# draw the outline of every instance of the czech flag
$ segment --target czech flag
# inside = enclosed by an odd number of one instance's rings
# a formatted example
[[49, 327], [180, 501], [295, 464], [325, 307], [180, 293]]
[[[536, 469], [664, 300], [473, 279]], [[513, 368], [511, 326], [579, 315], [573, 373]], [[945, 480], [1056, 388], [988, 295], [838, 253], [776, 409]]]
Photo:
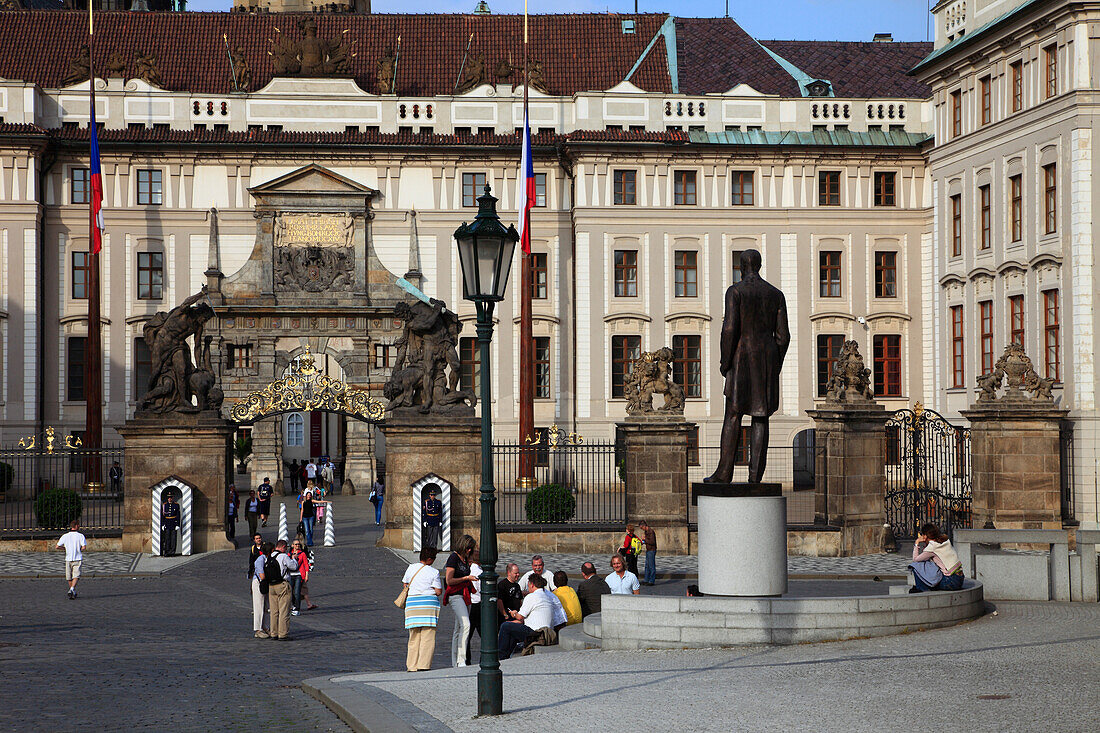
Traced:
[[[90, 130], [91, 149], [90, 176], [91, 195], [90, 199], [92, 227], [91, 255], [101, 252], [104, 226], [102, 207], [103, 197], [103, 189], [99, 150], [98, 145], [94, 101], [91, 102]], [[90, 83], [94, 83], [93, 79]]]
[[522, 250], [525, 254], [530, 254], [531, 250], [529, 221], [531, 208], [535, 205], [536, 189], [531, 150], [530, 131], [527, 110], [525, 104], [524, 115], [524, 123], [522, 137], [522, 148], [520, 164], [516, 186], [516, 199], [518, 212], [520, 241]]

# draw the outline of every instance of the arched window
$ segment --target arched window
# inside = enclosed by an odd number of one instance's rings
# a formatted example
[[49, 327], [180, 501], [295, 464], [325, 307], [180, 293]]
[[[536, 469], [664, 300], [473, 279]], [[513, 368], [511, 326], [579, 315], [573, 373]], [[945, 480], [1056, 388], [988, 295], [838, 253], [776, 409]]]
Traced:
[[285, 434], [286, 444], [289, 447], [300, 447], [304, 446], [304, 420], [302, 414], [294, 413], [287, 417]]

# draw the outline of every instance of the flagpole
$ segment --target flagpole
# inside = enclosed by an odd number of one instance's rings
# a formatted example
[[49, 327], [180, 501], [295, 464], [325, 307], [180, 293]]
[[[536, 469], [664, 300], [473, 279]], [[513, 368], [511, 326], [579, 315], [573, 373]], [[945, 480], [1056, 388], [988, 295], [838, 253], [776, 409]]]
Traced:
[[[534, 420], [533, 411], [534, 389], [534, 351], [532, 317], [533, 256], [528, 252], [521, 254], [521, 292], [520, 335], [519, 424], [519, 438], [521, 446], [529, 445], [529, 441], [534, 441]], [[517, 482], [517, 487], [529, 490], [535, 488], [535, 448], [521, 449]], [[528, 25], [527, 0], [525, 0], [524, 21], [524, 56], [523, 91], [524, 139], [529, 133], [528, 98]], [[516, 201], [521, 215], [526, 217], [526, 232], [530, 227], [530, 215], [524, 201]], [[519, 170], [518, 176], [526, 175], [525, 170]], [[530, 234], [526, 233], [526, 241], [531, 242]], [[521, 150], [526, 142], [521, 139]]]
[[[85, 465], [85, 479], [87, 484], [103, 484], [98, 451], [102, 446], [102, 342], [100, 304], [100, 254], [95, 248], [97, 229], [97, 219], [95, 209], [95, 197], [91, 192], [91, 179], [89, 175], [89, 234], [88, 317], [84, 372], [86, 410], [85, 433], [82, 444], [88, 453]], [[88, 1], [89, 34], [88, 43], [89, 56], [90, 126], [90, 141], [96, 133], [95, 100], [93, 1]]]

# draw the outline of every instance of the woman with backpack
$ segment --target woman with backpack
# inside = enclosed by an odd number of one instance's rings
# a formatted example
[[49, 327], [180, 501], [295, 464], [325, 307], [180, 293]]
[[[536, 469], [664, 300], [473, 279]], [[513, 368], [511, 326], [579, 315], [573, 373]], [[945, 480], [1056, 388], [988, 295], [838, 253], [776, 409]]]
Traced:
[[634, 535], [634, 524], [627, 524], [626, 531], [622, 544], [617, 551], [622, 555], [627, 565], [627, 569], [636, 576], [638, 575], [638, 557], [641, 547], [641, 540]]

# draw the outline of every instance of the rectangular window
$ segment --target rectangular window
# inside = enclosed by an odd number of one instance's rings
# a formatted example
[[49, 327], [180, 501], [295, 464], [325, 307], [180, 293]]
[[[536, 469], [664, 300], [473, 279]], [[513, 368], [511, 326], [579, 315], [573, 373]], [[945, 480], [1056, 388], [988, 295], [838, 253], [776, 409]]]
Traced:
[[819, 253], [820, 269], [820, 297], [841, 297], [841, 251], [823, 251]]
[[840, 206], [840, 171], [821, 171], [819, 174], [819, 206]]
[[162, 171], [158, 169], [138, 169], [137, 174], [137, 204], [142, 205], [162, 205]]
[[303, 447], [305, 443], [305, 420], [302, 414], [294, 413], [287, 416], [286, 433], [287, 445], [290, 447]]
[[701, 466], [699, 456], [699, 429], [696, 424], [694, 427], [689, 428], [687, 435], [687, 466]]
[[831, 379], [836, 361], [845, 338], [842, 334], [818, 334], [817, 339], [817, 391], [819, 397], [823, 397], [827, 394], [828, 384]]
[[163, 294], [163, 253], [157, 252], [139, 252], [137, 256], [138, 272], [138, 299], [161, 299]]
[[486, 173], [462, 173], [462, 206], [469, 208], [478, 206], [477, 198], [483, 194], [484, 187], [486, 184]]
[[876, 172], [874, 175], [874, 205], [881, 207], [891, 207], [896, 205], [895, 186], [895, 172]]
[[549, 337], [534, 337], [534, 397], [540, 399], [549, 399], [551, 395], [551, 354], [550, 347], [551, 341]]
[[535, 183], [535, 207], [547, 207], [546, 183], [547, 179], [547, 174], [543, 173], [537, 173], [534, 175]]
[[150, 380], [152, 372], [152, 363], [151, 352], [143, 337], [139, 337], [134, 339], [134, 388], [133, 393], [135, 402], [150, 389]]
[[1058, 94], [1058, 89], [1057, 45], [1051, 45], [1044, 49], [1045, 71], [1045, 94], [1046, 98], [1050, 98]]
[[636, 170], [614, 170], [613, 175], [614, 198], [613, 201], [615, 205], [636, 205]]
[[991, 78], [988, 75], [980, 80], [981, 108], [981, 124], [985, 125], [990, 123], [992, 110], [991, 95]]
[[732, 171], [732, 205], [740, 205], [751, 206], [754, 202], [754, 171]]
[[81, 401], [85, 399], [85, 381], [86, 337], [82, 336], [67, 337], [66, 362], [66, 380], [67, 384], [66, 401]]
[[1044, 313], [1044, 348], [1045, 376], [1060, 383], [1060, 334], [1058, 290], [1043, 291]]
[[460, 339], [460, 383], [462, 389], [470, 390], [480, 398], [481, 371], [480, 358], [480, 352], [476, 337], [465, 337]]
[[1056, 232], [1057, 226], [1057, 168], [1055, 163], [1043, 166], [1044, 184], [1044, 213], [1045, 233], [1050, 234]]
[[980, 331], [980, 368], [983, 375], [992, 373], [994, 361], [993, 330], [993, 301], [981, 301], [979, 305]]
[[674, 257], [675, 267], [675, 297], [696, 297], [698, 281], [697, 264], [698, 253], [694, 251], [685, 251], [677, 250]]
[[624, 386], [626, 378], [631, 373], [634, 362], [641, 354], [641, 336], [613, 336], [611, 341], [612, 357], [611, 391], [613, 398], [624, 398]]
[[743, 277], [741, 266], [741, 259], [742, 251], [738, 250], [732, 251], [732, 283], [735, 284], [741, 282]]
[[874, 371], [874, 392], [876, 396], [885, 397], [898, 397], [902, 396], [901, 385], [901, 335], [875, 335], [873, 341]]
[[952, 388], [961, 388], [965, 386], [964, 354], [964, 338], [963, 305], [958, 305], [950, 307], [951, 315], [952, 351]]
[[637, 297], [637, 250], [616, 250], [614, 254], [615, 291], [615, 297]]
[[875, 298], [897, 298], [897, 252], [875, 252]]
[[701, 335], [674, 335], [673, 340], [673, 380], [683, 388], [685, 397], [692, 398], [702, 398], [702, 376]]
[[230, 369], [250, 369], [252, 366], [251, 353], [251, 344], [230, 344], [228, 347], [228, 360]]
[[81, 251], [72, 251], [71, 278], [71, 297], [74, 299], [88, 299], [88, 286], [90, 274], [90, 253]]
[[951, 209], [951, 256], [956, 257], [962, 255], [962, 208], [961, 195], [957, 194], [950, 197]]
[[1019, 112], [1023, 107], [1023, 86], [1022, 61], [1016, 61], [1010, 65], [1012, 92], [1012, 112]]
[[70, 196], [72, 204], [88, 204], [90, 201], [90, 170], [87, 168], [71, 168], [71, 183]]
[[980, 249], [985, 250], [989, 249], [992, 245], [991, 232], [991, 216], [990, 185], [979, 186], [980, 220]]
[[1024, 299], [1024, 295], [1015, 295], [1009, 297], [1010, 313], [1010, 342], [1023, 346], [1025, 345], [1025, 322]]
[[374, 355], [374, 366], [378, 369], [392, 368], [396, 362], [396, 355], [397, 349], [395, 345], [377, 343], [373, 345]]
[[1010, 202], [1011, 236], [1014, 243], [1022, 240], [1022, 175], [1015, 175], [1009, 177], [1010, 191]]
[[696, 205], [696, 176], [697, 172], [692, 170], [679, 170], [674, 172], [674, 205]]
[[961, 90], [950, 93], [951, 119], [951, 137], [954, 138], [962, 135], [962, 117]]
[[546, 299], [548, 295], [547, 283], [548, 279], [548, 268], [547, 261], [548, 255], [545, 253], [531, 253], [531, 295], [532, 299]]

